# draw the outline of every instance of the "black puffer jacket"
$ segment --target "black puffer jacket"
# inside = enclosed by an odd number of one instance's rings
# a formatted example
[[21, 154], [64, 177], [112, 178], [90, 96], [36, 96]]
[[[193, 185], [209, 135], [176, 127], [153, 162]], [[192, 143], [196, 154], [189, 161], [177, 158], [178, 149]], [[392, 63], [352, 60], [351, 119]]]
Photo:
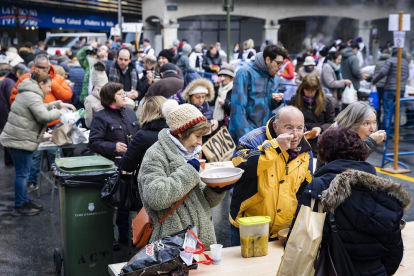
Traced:
[[[339, 235], [353, 263], [357, 268], [359, 263], [363, 263], [368, 266], [380, 263], [379, 267], [373, 267], [368, 271], [356, 271], [356, 275], [393, 275], [397, 270], [403, 255], [403, 244], [399, 223], [403, 215], [403, 211], [410, 205], [410, 196], [399, 184], [387, 179], [376, 176], [376, 171], [374, 167], [365, 161], [336, 160], [322, 167], [314, 176], [313, 181], [308, 185], [300, 199], [298, 206], [305, 205], [310, 207], [311, 197], [321, 201], [326, 209], [334, 213]], [[330, 234], [330, 229], [326, 218], [324, 228], [323, 241], [327, 240]]]
[[222, 63], [222, 61], [220, 57], [218, 50], [216, 54], [217, 55], [212, 56], [210, 52], [211, 51], [208, 51], [205, 56], [203, 60], [202, 67], [206, 72], [214, 73], [218, 73], [217, 72], [210, 69], [210, 65], [217, 65], [221, 67]]
[[89, 146], [91, 150], [113, 161], [118, 166], [121, 159], [124, 153], [115, 152], [116, 147], [116, 143], [120, 142], [128, 145], [123, 128], [113, 116], [117, 116], [128, 129], [130, 134], [134, 136], [139, 129], [139, 124], [136, 116], [133, 110], [123, 108], [117, 109], [104, 108], [104, 109], [97, 113], [93, 119], [91, 124], [89, 140]]
[[128, 147], [128, 149], [121, 161], [122, 170], [130, 172], [139, 171], [138, 165], [140, 165], [144, 156], [146, 152], [158, 139], [158, 135], [160, 131], [164, 128], [168, 128], [165, 119], [161, 118], [162, 119], [157, 119], [147, 123], [143, 124], [141, 129], [135, 133], [132, 141]]

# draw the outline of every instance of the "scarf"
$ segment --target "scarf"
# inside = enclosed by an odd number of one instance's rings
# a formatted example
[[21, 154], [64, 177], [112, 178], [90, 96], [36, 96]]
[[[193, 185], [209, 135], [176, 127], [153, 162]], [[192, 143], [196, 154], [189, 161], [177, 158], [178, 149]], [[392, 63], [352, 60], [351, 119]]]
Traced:
[[341, 70], [341, 66], [336, 64], [330, 60], [328, 60], [328, 64], [332, 67], [336, 75], [337, 80], [341, 80], [342, 78]]
[[231, 82], [226, 85], [226, 86], [223, 87], [221, 83], [220, 86], [218, 90], [218, 96], [215, 102], [213, 117], [214, 120], [221, 121], [224, 119], [224, 110], [222, 106], [218, 103], [218, 99], [220, 98], [224, 100], [226, 99], [227, 94], [233, 87], [233, 82]]
[[[121, 70], [117, 64], [116, 60], [111, 66], [109, 71], [109, 75], [108, 78], [109, 82], [113, 82], [120, 83], [120, 74], [121, 74], [120, 70]], [[129, 73], [131, 74], [131, 85], [132, 89], [137, 90], [140, 88], [138, 87], [137, 86], [138, 82], [138, 78], [136, 70], [135, 70], [131, 64], [127, 66], [127, 72], [129, 68], [130, 69], [131, 69]]]
[[186, 161], [194, 159], [199, 159], [199, 154], [200, 154], [202, 150], [202, 146], [198, 146], [192, 151], [194, 152], [188, 152], [187, 150], [181, 143], [178, 139], [171, 134], [170, 129], [168, 129], [167, 132], [168, 135], [177, 148], [180, 155], [183, 156]]
[[299, 156], [300, 152], [299, 151], [291, 150], [289, 150], [291, 149], [287, 150], [287, 152], [289, 155], [288, 163], [293, 160], [298, 156]]
[[314, 103], [314, 98], [309, 98], [304, 95], [302, 95], [304, 101], [310, 105], [312, 105], [313, 101]]

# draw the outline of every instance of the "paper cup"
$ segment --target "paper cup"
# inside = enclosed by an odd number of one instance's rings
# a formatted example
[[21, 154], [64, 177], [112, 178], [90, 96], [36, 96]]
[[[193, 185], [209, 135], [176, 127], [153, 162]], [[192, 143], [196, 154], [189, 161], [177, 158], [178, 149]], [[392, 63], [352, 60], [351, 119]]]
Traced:
[[211, 246], [210, 244], [211, 256], [213, 260], [213, 265], [217, 265], [220, 264], [221, 260], [222, 251], [223, 245], [219, 244], [212, 244]]
[[206, 160], [204, 159], [199, 159], [199, 162], [202, 169], [205, 170], [205, 166]]

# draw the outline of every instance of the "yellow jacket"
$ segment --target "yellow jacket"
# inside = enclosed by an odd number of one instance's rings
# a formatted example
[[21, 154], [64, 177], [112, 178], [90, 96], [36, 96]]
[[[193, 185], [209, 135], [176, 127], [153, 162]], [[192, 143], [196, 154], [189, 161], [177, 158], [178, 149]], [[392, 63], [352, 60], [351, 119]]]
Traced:
[[238, 147], [234, 153], [232, 161], [235, 166], [245, 170], [245, 172], [240, 180], [235, 185], [231, 202], [229, 219], [232, 225], [239, 227], [237, 219], [241, 217], [258, 216], [270, 216], [270, 235], [272, 238], [276, 237], [279, 230], [289, 227], [295, 213], [298, 202], [298, 197], [301, 195], [307, 184], [311, 182], [312, 178], [313, 155], [309, 143], [303, 138], [300, 144], [301, 148], [298, 156], [289, 160], [289, 152], [281, 150], [276, 140], [276, 134], [272, 128], [273, 118], [267, 122], [266, 126], [257, 129], [247, 134], [240, 139]]

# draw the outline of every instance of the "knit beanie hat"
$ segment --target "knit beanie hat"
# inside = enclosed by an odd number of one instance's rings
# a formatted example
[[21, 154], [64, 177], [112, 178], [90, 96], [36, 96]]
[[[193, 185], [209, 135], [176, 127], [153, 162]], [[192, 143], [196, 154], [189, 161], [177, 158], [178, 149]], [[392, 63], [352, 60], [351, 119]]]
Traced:
[[182, 46], [182, 50], [184, 53], [188, 53], [192, 51], [192, 49], [191, 45], [187, 44], [186, 44]]
[[172, 61], [174, 56], [173, 52], [167, 49], [164, 49], [159, 53], [158, 57], [161, 56], [165, 58], [170, 62]]
[[94, 65], [91, 71], [90, 75], [92, 86], [99, 86], [101, 87], [107, 83], [108, 83], [108, 78], [106, 74], [105, 69], [106, 68], [104, 63], [100, 61], [97, 61]]
[[193, 126], [202, 121], [207, 121], [206, 117], [194, 106], [190, 104], [185, 104], [179, 105], [177, 101], [172, 99], [168, 99], [163, 105], [162, 108], [162, 112], [165, 118], [166, 118], [166, 122], [170, 129], [171, 135], [176, 135], [188, 129]]

